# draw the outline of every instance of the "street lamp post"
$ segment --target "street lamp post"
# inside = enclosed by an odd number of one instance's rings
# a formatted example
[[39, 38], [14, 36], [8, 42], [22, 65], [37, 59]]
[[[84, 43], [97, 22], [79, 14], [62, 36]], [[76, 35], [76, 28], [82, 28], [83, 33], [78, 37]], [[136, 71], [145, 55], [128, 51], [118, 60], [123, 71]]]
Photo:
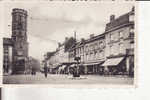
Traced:
[[75, 73], [74, 77], [80, 77], [79, 70], [79, 62], [81, 58], [80, 57], [76, 57], [76, 32], [74, 32], [75, 40], [75, 47], [74, 52], [75, 58], [74, 59], [77, 63], [77, 65], [75, 69]]
[[77, 61], [76, 72], [76, 77], [80, 77], [79, 68], [79, 63], [81, 62], [79, 62], [81, 58], [79, 57], [75, 57], [76, 63]]

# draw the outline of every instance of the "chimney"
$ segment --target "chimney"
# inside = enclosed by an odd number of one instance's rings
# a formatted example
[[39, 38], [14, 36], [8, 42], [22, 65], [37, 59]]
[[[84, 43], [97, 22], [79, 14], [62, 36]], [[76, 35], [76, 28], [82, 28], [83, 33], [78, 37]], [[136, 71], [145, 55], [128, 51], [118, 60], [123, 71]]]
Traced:
[[82, 44], [85, 40], [84, 38], [81, 38], [81, 39]]
[[115, 19], [115, 15], [111, 15], [110, 18], [110, 22], [114, 21]]
[[68, 37], [65, 37], [65, 41], [68, 41]]
[[133, 5], [132, 9], [133, 13], [135, 11], [135, 7]]
[[90, 34], [90, 39], [94, 37], [94, 34]]

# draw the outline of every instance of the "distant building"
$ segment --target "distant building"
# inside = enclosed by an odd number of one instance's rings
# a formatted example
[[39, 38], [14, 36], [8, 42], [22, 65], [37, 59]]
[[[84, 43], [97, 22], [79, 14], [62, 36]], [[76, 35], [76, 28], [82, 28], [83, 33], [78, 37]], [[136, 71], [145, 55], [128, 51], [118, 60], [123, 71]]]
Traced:
[[110, 22], [106, 24], [105, 35], [106, 46], [105, 53], [106, 58], [107, 58], [103, 66], [105, 66], [105, 70], [109, 72], [111, 74], [116, 74], [120, 73], [129, 74], [133, 74], [134, 68], [134, 34], [134, 8], [129, 12], [117, 18], [115, 18], [115, 15], [110, 16]]
[[[45, 62], [50, 69], [50, 71], [56, 73], [60, 73], [61, 69], [62, 70], [64, 74], [64, 70], [67, 66], [69, 61], [68, 55], [69, 57], [69, 53], [65, 51], [65, 44], [63, 44], [65, 43], [61, 44], [59, 42], [58, 47], [56, 50], [57, 51], [47, 53], [46, 56], [47, 56], [45, 61], [47, 62]], [[57, 69], [57, 72], [53, 71], [56, 69]], [[49, 56], [48, 58], [48, 54], [52, 54]], [[62, 68], [60, 69], [58, 71], [58, 68]]]
[[[12, 73], [16, 74], [17, 73], [24, 73], [25, 70], [27, 66], [28, 60], [28, 50], [27, 33], [27, 11], [26, 11], [22, 9], [20, 9], [16, 8], [12, 10], [12, 34], [10, 39], [9, 39], [4, 38], [3, 42], [4, 48], [4, 52], [7, 47], [7, 46], [11, 47], [12, 51], [11, 53], [12, 57], [12, 63], [11, 61], [12, 65]], [[7, 45], [6, 41], [7, 41], [9, 40], [9, 44], [10, 44], [12, 45]], [[4, 61], [4, 66], [6, 66], [5, 63]]]
[[31, 72], [35, 72], [40, 71], [40, 62], [36, 59], [30, 56], [29, 58], [28, 56], [28, 66], [26, 67], [25, 74], [34, 74]]
[[73, 44], [68, 51], [69, 53], [69, 57], [68, 55], [69, 59], [69, 62], [72, 64], [76, 63], [75, 62], [75, 51], [76, 53], [75, 48], [76, 50], [75, 44]]

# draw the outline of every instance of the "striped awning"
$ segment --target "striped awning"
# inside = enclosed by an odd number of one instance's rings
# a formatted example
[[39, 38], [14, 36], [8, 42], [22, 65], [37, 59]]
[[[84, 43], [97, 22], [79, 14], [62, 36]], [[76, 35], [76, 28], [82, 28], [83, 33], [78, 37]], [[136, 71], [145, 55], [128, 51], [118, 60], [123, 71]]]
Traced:
[[124, 58], [125, 57], [120, 57], [118, 58], [114, 58], [108, 59], [104, 62], [105, 63], [101, 65], [103, 66], [115, 66], [119, 64]]

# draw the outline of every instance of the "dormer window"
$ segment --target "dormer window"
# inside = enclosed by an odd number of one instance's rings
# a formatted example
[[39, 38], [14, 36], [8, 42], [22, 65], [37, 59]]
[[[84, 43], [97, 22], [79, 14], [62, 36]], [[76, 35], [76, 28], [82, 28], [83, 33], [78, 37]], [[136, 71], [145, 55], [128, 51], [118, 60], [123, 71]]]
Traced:
[[130, 14], [132, 15], [129, 15], [129, 22], [134, 22], [134, 14]]

